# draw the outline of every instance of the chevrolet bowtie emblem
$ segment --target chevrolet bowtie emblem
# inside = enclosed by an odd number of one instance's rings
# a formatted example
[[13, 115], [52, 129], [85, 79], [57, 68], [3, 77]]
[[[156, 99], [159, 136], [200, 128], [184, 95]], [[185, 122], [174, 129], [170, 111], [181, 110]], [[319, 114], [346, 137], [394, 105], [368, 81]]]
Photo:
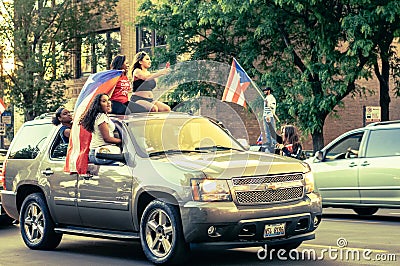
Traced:
[[268, 190], [268, 189], [272, 190], [276, 190], [277, 188], [278, 187], [274, 184], [270, 183], [266, 185], [266, 189]]

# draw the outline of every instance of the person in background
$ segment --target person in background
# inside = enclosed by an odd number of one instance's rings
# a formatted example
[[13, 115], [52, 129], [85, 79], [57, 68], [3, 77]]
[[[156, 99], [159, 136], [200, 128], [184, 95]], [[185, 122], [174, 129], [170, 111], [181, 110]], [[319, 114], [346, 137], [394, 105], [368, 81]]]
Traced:
[[154, 73], [150, 73], [149, 69], [151, 66], [151, 60], [149, 56], [146, 52], [142, 51], [135, 55], [134, 61], [131, 72], [133, 80], [133, 94], [131, 97], [131, 101], [140, 105], [144, 107], [149, 111], [154, 112], [167, 112], [171, 111], [169, 106], [159, 101], [153, 99], [154, 96], [152, 90], [156, 87], [156, 83], [155, 79], [170, 72], [168, 63], [167, 67]]
[[280, 154], [284, 156], [287, 156], [303, 160], [304, 152], [303, 154], [302, 146], [300, 142], [300, 138], [296, 127], [292, 125], [287, 125], [283, 127], [282, 127], [281, 131], [282, 135], [281, 136], [277, 135], [277, 138], [278, 144], [276, 144], [276, 148], [280, 150]]
[[276, 108], [276, 100], [274, 96], [272, 94], [272, 90], [269, 86], [263, 89], [263, 90], [265, 97], [264, 102], [264, 106], [263, 119], [265, 131], [266, 140], [265, 141], [265, 147], [266, 145], [265, 151], [270, 153], [274, 153], [275, 149], [276, 141], [276, 133], [275, 135], [276, 129], [276, 116], [275, 112]]
[[64, 143], [69, 143], [69, 138], [72, 125], [72, 116], [69, 110], [63, 107], [59, 107], [61, 108], [58, 108], [55, 114], [52, 119], [52, 123], [57, 126], [61, 124], [61, 127], [59, 133], [63, 144]]
[[111, 144], [121, 144], [121, 139], [114, 137], [115, 124], [111, 121], [108, 115], [112, 109], [112, 105], [108, 95], [106, 94], [97, 94], [88, 109], [83, 115], [79, 123], [88, 131], [92, 133], [92, 138], [90, 144], [89, 158], [89, 162], [97, 164], [109, 164], [113, 162], [112, 160], [99, 159], [95, 157], [95, 152], [96, 148], [106, 145]]

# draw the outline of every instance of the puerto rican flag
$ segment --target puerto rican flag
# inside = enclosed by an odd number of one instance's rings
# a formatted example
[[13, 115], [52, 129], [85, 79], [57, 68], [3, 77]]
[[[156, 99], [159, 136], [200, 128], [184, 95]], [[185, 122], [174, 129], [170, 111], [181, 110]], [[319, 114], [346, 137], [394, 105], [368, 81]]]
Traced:
[[261, 133], [256, 142], [257, 145], [262, 145], [263, 144], [263, 140], [262, 133]]
[[0, 114], [1, 114], [6, 110], [6, 106], [1, 98], [0, 99]]
[[64, 168], [65, 172], [70, 173], [87, 174], [89, 148], [92, 135], [79, 124], [81, 116], [85, 113], [93, 99], [97, 94], [104, 93], [108, 94], [111, 93], [117, 82], [123, 72], [122, 70], [107, 70], [89, 76], [80, 93], [74, 108], [74, 117], [70, 135], [69, 144], [66, 159], [66, 164]]
[[247, 74], [238, 63], [234, 57], [232, 64], [230, 72], [226, 86], [223, 94], [222, 101], [231, 102], [238, 104], [246, 108], [246, 103], [244, 93], [247, 88], [250, 84], [251, 80]]

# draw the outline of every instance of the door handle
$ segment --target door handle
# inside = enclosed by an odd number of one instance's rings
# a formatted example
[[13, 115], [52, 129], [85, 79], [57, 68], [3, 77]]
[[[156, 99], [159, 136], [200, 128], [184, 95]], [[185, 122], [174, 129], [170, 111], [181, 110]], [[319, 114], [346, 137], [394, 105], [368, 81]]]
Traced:
[[349, 164], [349, 167], [355, 167], [358, 165], [354, 162], [353, 162]]
[[43, 174], [47, 176], [54, 174], [54, 172], [50, 169], [52, 168], [46, 168], [46, 170], [42, 171], [42, 175]]
[[369, 161], [366, 161], [362, 163], [361, 166], [367, 166], [371, 164], [367, 162]]

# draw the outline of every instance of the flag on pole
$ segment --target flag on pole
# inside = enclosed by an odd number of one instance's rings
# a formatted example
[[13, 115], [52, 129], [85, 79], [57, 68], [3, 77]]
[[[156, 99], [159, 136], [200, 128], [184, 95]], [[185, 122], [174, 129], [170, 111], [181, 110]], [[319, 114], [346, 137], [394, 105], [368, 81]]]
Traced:
[[232, 64], [230, 72], [226, 86], [223, 94], [222, 101], [231, 102], [238, 104], [246, 108], [246, 103], [244, 93], [247, 88], [251, 84], [251, 79], [238, 63], [234, 57]]
[[0, 97], [0, 114], [1, 114], [6, 110], [6, 106]]
[[263, 144], [263, 140], [262, 133], [261, 133], [256, 142], [257, 145], [262, 145]]
[[108, 70], [90, 75], [83, 87], [78, 97], [74, 110], [74, 117], [72, 126], [70, 136], [64, 171], [70, 173], [87, 174], [89, 147], [91, 140], [91, 134], [79, 124], [81, 117], [85, 112], [96, 95], [103, 93], [109, 94], [112, 91], [123, 71], [119, 70]]

